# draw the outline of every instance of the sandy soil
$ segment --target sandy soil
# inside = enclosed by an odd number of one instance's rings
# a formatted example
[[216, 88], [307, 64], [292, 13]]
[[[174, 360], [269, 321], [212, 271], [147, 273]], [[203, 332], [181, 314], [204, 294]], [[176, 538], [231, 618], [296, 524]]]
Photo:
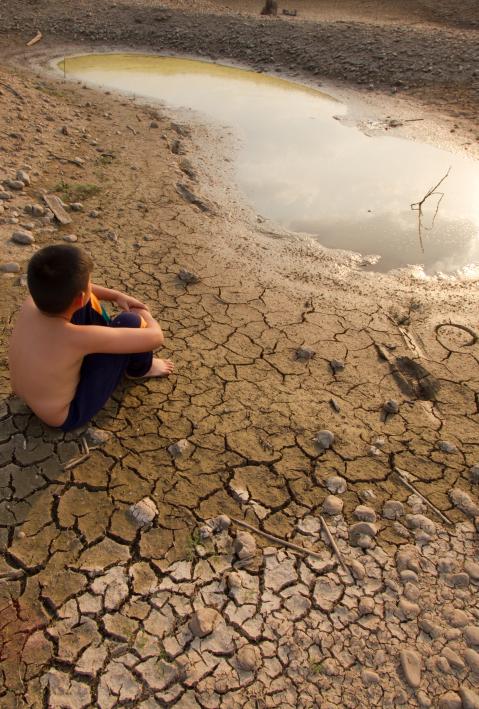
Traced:
[[[247, 36], [254, 66], [288, 70], [315, 81], [342, 80], [340, 92], [381, 79], [387, 108], [406, 115], [419, 92], [430, 123], [424, 130], [445, 140], [455, 123], [454, 141], [470, 143], [475, 127], [468, 119], [475, 109], [475, 32], [443, 23], [453, 5], [414, 5], [418, 26], [388, 29], [400, 4], [369, 24], [377, 4], [357, 4], [341, 24], [334, 15], [261, 21], [249, 16], [209, 15], [222, 7], [206, 2], [201, 16], [148, 4], [105, 3], [102, 24], [87, 0], [66, 9], [41, 0], [36, 5], [4, 3], [0, 9], [3, 67], [0, 71], [1, 177], [6, 181], [26, 170], [31, 183], [0, 201], [0, 264], [17, 263], [17, 271], [1, 275], [0, 456], [0, 603], [1, 612], [0, 697], [1, 707], [314, 707], [367, 706], [475, 706], [478, 664], [477, 536], [478, 384], [476, 281], [431, 280], [409, 273], [394, 277], [361, 272], [354, 256], [325, 250], [309, 238], [282, 232], [274, 224], [258, 223], [234, 193], [229, 174], [205, 148], [212, 139], [228, 150], [228, 139], [156, 108], [53, 79], [41, 68], [48, 56], [107, 44], [208, 54], [248, 64]], [[17, 308], [25, 296], [24, 270], [33, 249], [73, 235], [94, 255], [96, 280], [146, 299], [166, 330], [165, 351], [176, 363], [178, 374], [166, 381], [125, 384], [87, 431], [64, 436], [42, 425], [9, 391], [5, 348]], [[320, 560], [266, 547], [265, 538], [242, 539], [237, 526], [202, 540], [197, 529], [222, 512], [320, 553]], [[82, 206], [69, 212], [73, 223], [63, 228], [47, 214], [34, 217], [28, 205], [41, 204], [45, 189]], [[147, 495], [159, 511], [152, 523], [140, 529], [127, 514], [129, 506]], [[445, 522], [397, 479], [396, 467], [413, 473], [416, 486], [451, 522]], [[324, 514], [350, 571], [343, 572], [320, 526], [319, 515]], [[192, 616], [207, 607], [220, 613], [202, 640]], [[65, 471], [64, 463], [80, 455], [81, 435], [100, 445], [86, 460]], [[372, 63], [360, 45], [365, 36], [388, 49]], [[433, 62], [433, 69], [411, 82], [406, 62]], [[27, 55], [22, 42], [40, 26], [46, 39]], [[34, 245], [15, 245], [10, 238], [19, 227], [34, 234]], [[334, 432], [333, 445], [324, 450], [312, 439], [323, 429]], [[391, 92], [400, 73], [410, 85], [406, 101]], [[188, 285], [177, 276], [182, 267], [196, 273], [200, 282]], [[303, 46], [288, 63], [285, 39]], [[465, 57], [461, 75], [449, 59], [454, 51]], [[395, 400], [399, 412], [386, 415], [384, 403]], [[450, 318], [474, 333], [443, 325]], [[437, 95], [442, 115], [430, 102]], [[393, 43], [400, 49], [389, 64]], [[200, 200], [192, 204], [185, 187]], [[256, 57], [260, 42], [268, 50]]]

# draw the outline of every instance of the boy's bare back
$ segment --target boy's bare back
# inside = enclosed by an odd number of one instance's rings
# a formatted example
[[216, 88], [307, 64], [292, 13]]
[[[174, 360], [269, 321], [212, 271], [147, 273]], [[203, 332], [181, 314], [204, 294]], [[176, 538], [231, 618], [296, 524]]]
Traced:
[[37, 415], [50, 426], [61, 426], [68, 413], [68, 407], [74, 396], [79, 377], [83, 356], [70, 336], [71, 325], [64, 319], [45, 315], [38, 310], [29, 297], [20, 311], [10, 343], [9, 355], [12, 390], [24, 400]]
[[[98, 353], [118, 354], [148, 351], [159, 346], [163, 341], [162, 329], [148, 311], [141, 310], [142, 317], [148, 326], [144, 329], [111, 328], [92, 325], [85, 326], [72, 324], [68, 318], [46, 315], [37, 308], [32, 299], [28, 298], [22, 307], [17, 319], [10, 343], [9, 359], [12, 388], [44, 422], [52, 426], [61, 426], [65, 420], [78, 383], [83, 359], [87, 354]], [[154, 359], [150, 376], [164, 376], [172, 372], [171, 362]]]

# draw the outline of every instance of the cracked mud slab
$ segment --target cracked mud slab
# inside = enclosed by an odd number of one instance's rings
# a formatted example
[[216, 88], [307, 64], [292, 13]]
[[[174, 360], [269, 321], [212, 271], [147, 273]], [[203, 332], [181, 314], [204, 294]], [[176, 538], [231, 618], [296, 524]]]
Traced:
[[[2, 707], [270, 707], [317, 707], [346, 707], [369, 706], [475, 706], [479, 671], [477, 535], [473, 521], [477, 495], [479, 362], [477, 351], [454, 330], [435, 327], [449, 318], [472, 327], [477, 298], [473, 283], [400, 279], [357, 272], [339, 256], [299, 237], [273, 241], [217, 204], [213, 215], [182, 199], [175, 187], [182, 176], [177, 141], [194, 162], [194, 127], [177, 126], [159, 110], [35, 76], [1, 71], [2, 174], [10, 180], [20, 168], [29, 171], [32, 184], [0, 203], [1, 262], [18, 262], [20, 271], [1, 276], [0, 465], [0, 703]], [[94, 256], [97, 280], [147, 299], [165, 329], [167, 354], [176, 361], [177, 374], [168, 380], [124, 384], [93, 423], [111, 434], [85, 461], [66, 471], [63, 465], [81, 454], [81, 432], [64, 435], [42, 425], [9, 391], [5, 348], [16, 310], [25, 295], [23, 271], [33, 249], [73, 233]], [[258, 535], [255, 556], [239, 564], [235, 525], [202, 541], [197, 528], [220, 513], [243, 519], [262, 530], [321, 553], [320, 560], [275, 547]], [[68, 202], [76, 185], [93, 185], [100, 189], [82, 196], [83, 208], [66, 228], [25, 212], [25, 205], [41, 203], [41, 189], [55, 190]], [[129, 506], [148, 496], [159, 511], [152, 524], [139, 530], [128, 513]], [[451, 520], [449, 526], [399, 481], [394, 467], [413, 473], [416, 488]], [[205, 608], [217, 610], [220, 620], [202, 638], [192, 633], [192, 615]], [[20, 246], [9, 242], [16, 223], [34, 222], [35, 246]], [[329, 495], [327, 523], [350, 572], [342, 571], [318, 520]], [[323, 428], [335, 433], [332, 447], [321, 451], [313, 439]], [[189, 285], [177, 277], [182, 267], [200, 278]], [[315, 351], [305, 362], [295, 357], [299, 346]], [[385, 415], [384, 403], [395, 399], [399, 413]], [[199, 186], [207, 179], [204, 165], [198, 164]], [[333, 371], [331, 360], [341, 360], [345, 367]], [[175, 456], [168, 448], [185, 439]]]

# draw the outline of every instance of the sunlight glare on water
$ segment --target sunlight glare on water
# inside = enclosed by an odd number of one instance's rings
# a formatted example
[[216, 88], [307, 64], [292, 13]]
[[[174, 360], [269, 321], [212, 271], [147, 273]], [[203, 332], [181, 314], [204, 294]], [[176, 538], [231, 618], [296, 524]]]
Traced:
[[[130, 54], [101, 54], [66, 58], [66, 75], [97, 85], [160, 101], [171, 107], [192, 109], [222, 125], [230, 125], [241, 140], [235, 163], [238, 184], [257, 212], [291, 230], [312, 233], [325, 246], [382, 255], [374, 269], [384, 271], [409, 264], [423, 264], [427, 272], [452, 272], [479, 261], [479, 163], [429, 145], [390, 136], [368, 137], [354, 127], [346, 126], [333, 117], [346, 113], [346, 108], [331, 97], [311, 88], [262, 74], [199, 61]], [[439, 196], [431, 197], [424, 206], [423, 253], [418, 239], [418, 214], [410, 208], [411, 203], [419, 202], [450, 168], [451, 172], [439, 189], [444, 193], [432, 230], [431, 225]], [[63, 61], [57, 65], [63, 73]]]

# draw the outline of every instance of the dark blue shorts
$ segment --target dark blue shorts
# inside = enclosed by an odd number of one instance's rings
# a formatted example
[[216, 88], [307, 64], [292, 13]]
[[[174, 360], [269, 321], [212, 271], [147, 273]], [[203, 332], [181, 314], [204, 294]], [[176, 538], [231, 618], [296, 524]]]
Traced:
[[[81, 427], [93, 418], [103, 407], [115, 389], [124, 373], [134, 377], [140, 377], [146, 374], [152, 366], [153, 352], [128, 354], [90, 354], [84, 357], [80, 372], [80, 379], [66, 419], [60, 428], [65, 432]], [[90, 302], [72, 315], [71, 322], [78, 325], [100, 325], [108, 327], [136, 328], [140, 327], [141, 321], [140, 316], [134, 313], [123, 312], [113, 319], [107, 319], [95, 311]]]

